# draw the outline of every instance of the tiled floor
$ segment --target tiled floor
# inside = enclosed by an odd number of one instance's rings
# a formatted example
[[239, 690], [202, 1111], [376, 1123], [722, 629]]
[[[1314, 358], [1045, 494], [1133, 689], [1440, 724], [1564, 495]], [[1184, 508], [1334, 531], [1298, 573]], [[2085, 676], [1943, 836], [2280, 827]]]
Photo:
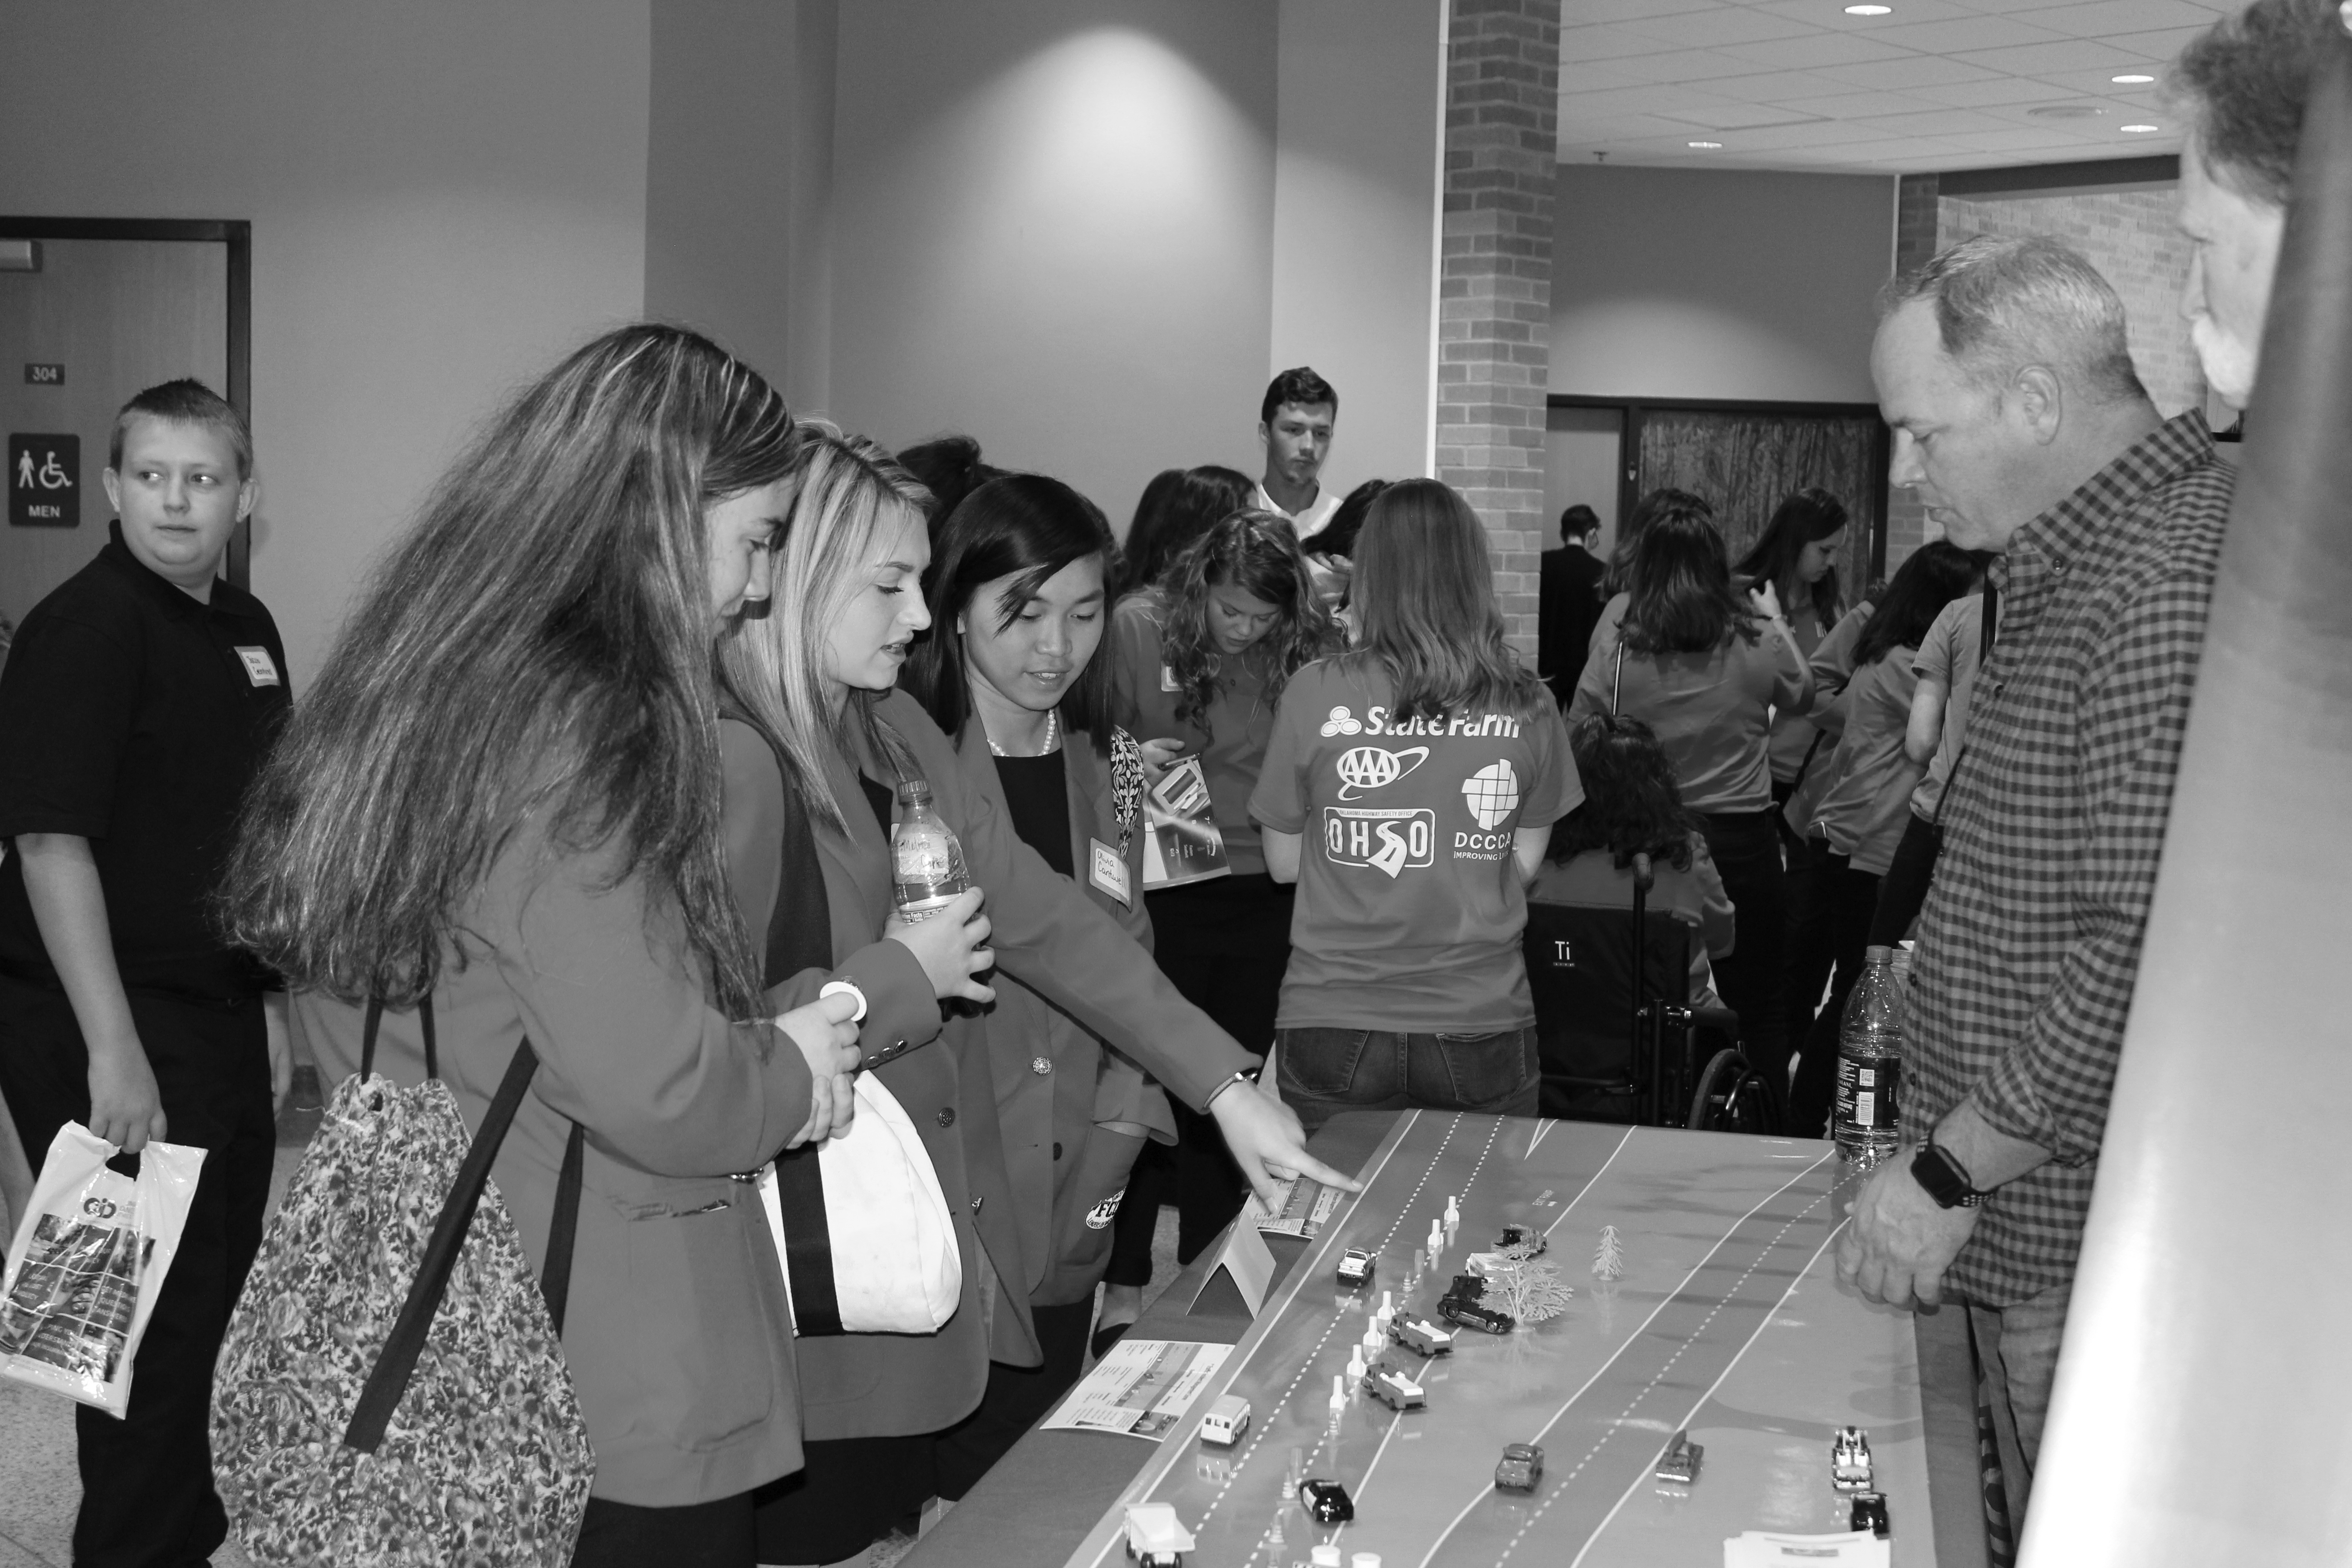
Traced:
[[[71, 1529], [81, 1494], [74, 1456], [73, 1405], [58, 1396], [0, 1380], [0, 1568], [69, 1568]], [[316, 1121], [315, 1111], [304, 1118], [290, 1107], [281, 1128], [271, 1195], [273, 1206], [299, 1158], [303, 1141]], [[1154, 1249], [1154, 1276], [1146, 1299], [1156, 1296], [1175, 1275], [1176, 1213], [1171, 1207], [1162, 1211]], [[895, 1538], [877, 1547], [871, 1568], [888, 1568], [914, 1544], [911, 1539]], [[232, 1542], [210, 1559], [215, 1568], [249, 1568], [247, 1556]]]

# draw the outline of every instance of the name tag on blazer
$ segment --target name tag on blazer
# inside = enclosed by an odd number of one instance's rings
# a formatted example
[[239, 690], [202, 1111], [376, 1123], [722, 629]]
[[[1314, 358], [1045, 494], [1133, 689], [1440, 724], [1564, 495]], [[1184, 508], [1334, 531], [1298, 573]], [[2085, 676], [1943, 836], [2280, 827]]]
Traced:
[[1089, 838], [1089, 880], [1096, 889], [1114, 899], [1124, 908], [1132, 908], [1130, 872], [1126, 860], [1110, 846], [1098, 839]]

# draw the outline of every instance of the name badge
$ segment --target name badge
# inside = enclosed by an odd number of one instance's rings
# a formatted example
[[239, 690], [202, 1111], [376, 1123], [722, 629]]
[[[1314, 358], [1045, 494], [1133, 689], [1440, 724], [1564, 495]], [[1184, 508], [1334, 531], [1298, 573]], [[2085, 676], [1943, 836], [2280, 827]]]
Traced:
[[243, 663], [253, 687], [281, 686], [280, 679], [270, 654], [266, 647], [255, 646], [236, 646], [234, 650]]
[[1160, 690], [1165, 693], [1176, 693], [1181, 691], [1181, 688], [1171, 666], [1163, 664], [1160, 672]]
[[1090, 881], [1095, 888], [1115, 900], [1124, 908], [1132, 909], [1130, 874], [1126, 859], [1108, 845], [1098, 839], [1090, 838]]

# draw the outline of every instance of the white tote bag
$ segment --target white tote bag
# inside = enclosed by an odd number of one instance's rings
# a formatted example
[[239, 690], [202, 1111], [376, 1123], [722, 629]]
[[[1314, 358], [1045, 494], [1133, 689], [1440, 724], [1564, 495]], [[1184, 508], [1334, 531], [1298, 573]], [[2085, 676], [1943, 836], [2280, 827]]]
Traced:
[[761, 1171], [758, 1186], [784, 1271], [796, 1333], [803, 1336], [863, 1332], [930, 1333], [943, 1326], [956, 1311], [961, 1289], [961, 1262], [951, 1214], [921, 1137], [893, 1094], [869, 1071], [855, 1079], [856, 1110], [849, 1129], [815, 1149], [793, 1151]]

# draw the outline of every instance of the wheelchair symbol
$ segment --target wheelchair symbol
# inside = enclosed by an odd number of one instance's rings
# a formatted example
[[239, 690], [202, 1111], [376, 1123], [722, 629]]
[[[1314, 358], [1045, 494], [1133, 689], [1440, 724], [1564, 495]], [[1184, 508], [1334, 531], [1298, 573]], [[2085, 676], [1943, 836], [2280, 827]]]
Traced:
[[44, 452], [45, 461], [38, 469], [35, 468], [31, 453], [27, 450], [19, 454], [17, 488], [27, 489], [40, 489], [51, 490], [72, 488], [74, 482], [72, 477], [58, 463], [54, 449]]

